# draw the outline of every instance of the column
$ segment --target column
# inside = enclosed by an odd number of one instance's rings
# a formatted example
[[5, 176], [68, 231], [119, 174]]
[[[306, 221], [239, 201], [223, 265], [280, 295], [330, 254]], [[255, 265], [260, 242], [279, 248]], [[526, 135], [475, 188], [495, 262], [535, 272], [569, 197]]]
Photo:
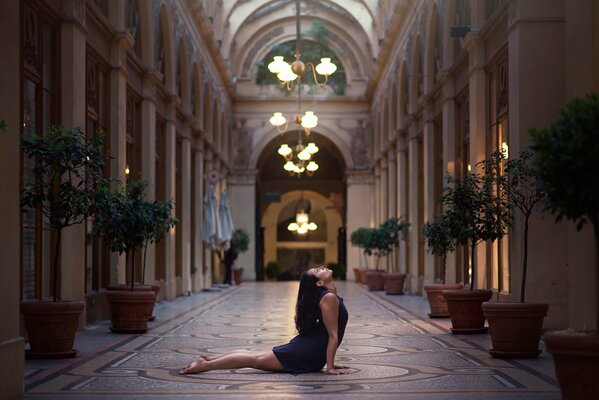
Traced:
[[233, 224], [236, 229], [243, 229], [249, 234], [250, 240], [248, 251], [240, 254], [237, 259], [235, 264], [237, 268], [244, 268], [243, 280], [255, 281], [257, 274], [256, 268], [262, 268], [262, 266], [257, 266], [255, 262], [256, 258], [256, 227], [260, 226], [260, 221], [256, 221], [256, 177], [257, 171], [251, 170], [249, 171], [233, 171], [228, 178], [228, 187], [227, 189], [230, 201]]
[[347, 183], [347, 220], [346, 224], [347, 232], [347, 276], [348, 280], [355, 280], [356, 278], [353, 269], [364, 267], [364, 256], [361, 249], [351, 244], [350, 239], [351, 233], [359, 228], [370, 226], [371, 220], [372, 200], [374, 179], [370, 171], [346, 171]]
[[[405, 137], [405, 134], [400, 134], [397, 144], [397, 182], [398, 204], [398, 216], [407, 222], [409, 221], [408, 208], [408, 192], [407, 188], [408, 180], [407, 151], [407, 145]], [[409, 273], [408, 266], [408, 247], [406, 241], [401, 240], [399, 247], [399, 254], [398, 271], [404, 273]], [[405, 283], [409, 284], [409, 280]]]
[[[176, 178], [175, 174], [176, 168], [176, 128], [174, 120], [176, 116], [175, 102], [174, 98], [167, 106], [165, 129], [165, 164], [166, 174], [165, 184], [166, 198], [173, 200], [173, 207], [172, 214], [176, 216], [176, 207], [180, 206], [176, 197]], [[173, 299], [177, 296], [176, 289], [176, 274], [175, 270], [176, 256], [176, 235], [181, 234], [182, 227], [178, 225], [165, 234], [165, 273], [166, 299]]]
[[[486, 156], [486, 138], [487, 126], [486, 122], [487, 108], [487, 78], [485, 68], [485, 43], [479, 36], [479, 31], [472, 31], [465, 37], [463, 45], [469, 53], [469, 107], [470, 135], [470, 158], [469, 162], [472, 166], [472, 172], [481, 173], [480, 169], [475, 171], [477, 162], [484, 160]], [[486, 288], [488, 284], [487, 280], [486, 243], [479, 243], [475, 252], [476, 262], [476, 282], [474, 282], [475, 288]]]
[[190, 294], [192, 289], [191, 278], [191, 222], [192, 224], [191, 214], [191, 143], [189, 138], [185, 136], [182, 140], [181, 147], [181, 186], [181, 194], [182, 198], [177, 200], [182, 208], [181, 212], [182, 220], [180, 221], [179, 234], [182, 234], [181, 241], [182, 283], [182, 290], [183, 294]]
[[[76, 128], [85, 129], [86, 106], [85, 79], [85, 49], [86, 45], [85, 34], [85, 9], [80, 9], [73, 1], [63, 3], [63, 22], [61, 28], [61, 119], [65, 129]], [[81, 267], [85, 264], [85, 224], [82, 223], [63, 229], [61, 244], [61, 263], [60, 292], [63, 300], [83, 300], [85, 293], [85, 269]], [[80, 325], [84, 326], [86, 318], [84, 310], [80, 317]], [[15, 46], [17, 42], [10, 45]]]
[[[423, 139], [423, 161], [424, 169], [423, 173], [424, 183], [424, 195], [422, 200], [424, 213], [423, 218], [424, 223], [434, 219], [435, 208], [437, 199], [435, 195], [435, 184], [434, 180], [435, 174], [435, 142], [434, 144], [435, 133], [433, 104], [429, 101], [425, 106], [423, 114], [424, 116]], [[430, 252], [425, 249], [424, 256], [424, 284], [435, 283], [435, 258]], [[424, 240], [421, 236], [420, 240]]]
[[381, 173], [380, 164], [381, 163], [377, 162], [374, 167], [374, 189], [372, 195], [372, 204], [374, 204], [372, 217], [371, 222], [366, 226], [377, 226], [381, 221], [381, 184]]
[[202, 242], [203, 226], [204, 219], [203, 214], [204, 207], [203, 206], [204, 192], [203, 187], [204, 165], [202, 144], [200, 143], [198, 148], [195, 151], [194, 165], [195, 177], [195, 181], [192, 182], [194, 193], [195, 203], [191, 205], [195, 209], [194, 218], [194, 244], [194, 258], [192, 261], [193, 265], [192, 288], [194, 292], [200, 291], [204, 286], [204, 278], [203, 274], [204, 262], [204, 255]]
[[[442, 130], [443, 152], [443, 158], [444, 174], [449, 174], [455, 177], [456, 140], [455, 127], [456, 127], [455, 94], [455, 86], [453, 76], [447, 71], [443, 71], [439, 73], [439, 78], [442, 82], [443, 86], [442, 91]], [[456, 253], [454, 252], [446, 255], [446, 270], [445, 283], [456, 283]], [[443, 184], [445, 188], [446, 180], [444, 175]]]
[[418, 166], [419, 162], [418, 151], [418, 138], [415, 124], [411, 124], [408, 131], [409, 136], [408, 141], [408, 155], [409, 159], [408, 168], [408, 181], [409, 189], [407, 194], [409, 203], [408, 219], [410, 223], [408, 241], [409, 239], [409, 263], [408, 265], [410, 277], [410, 293], [415, 294], [420, 293], [419, 251], [420, 229], [418, 214], [420, 203], [419, 193]]
[[[142, 149], [141, 159], [142, 177], [149, 184], [146, 190], [148, 200], [153, 201], [156, 197], [156, 189], [155, 184], [156, 180], [155, 161], [156, 151], [155, 147], [156, 141], [156, 116], [155, 93], [156, 84], [159, 80], [157, 76], [157, 71], [150, 70], [144, 75], [142, 92], [143, 96], [141, 110]], [[145, 265], [144, 284], [153, 284], [155, 281], [155, 244], [148, 244], [145, 259]]]
[[[204, 263], [203, 278], [204, 288], [207, 289], [211, 288], [212, 284], [212, 274], [213, 254], [212, 249], [209, 243], [204, 242]], [[205, 175], [209, 173], [213, 168], [212, 155], [212, 151], [209, 149], [207, 149], [205, 155]], [[205, 181], [206, 189], [210, 185], [205, 176], [201, 177]]]
[[[388, 153], [388, 218], [394, 218], [398, 217], [397, 212], [397, 176], [396, 153], [395, 141], [390, 147]], [[390, 257], [390, 268], [394, 268], [392, 271], [396, 272], [398, 267], [399, 248], [394, 248], [391, 256]]]
[[19, 398], [23, 395], [24, 373], [24, 342], [19, 333], [20, 315], [20, 251], [21, 247], [20, 222], [21, 211], [20, 206], [20, 160], [21, 154], [19, 138], [21, 114], [20, 106], [21, 102], [21, 69], [20, 38], [20, 2], [3, 2], [0, 8], [0, 46], [3, 50], [3, 61], [0, 65], [0, 86], [2, 90], [0, 101], [1, 118], [5, 121], [7, 127], [6, 132], [0, 131], [0, 148], [2, 152], [0, 159], [0, 173], [3, 194], [0, 198], [0, 218], [5, 233], [0, 242], [0, 290], [2, 297], [3, 321], [0, 333], [0, 393], [8, 398]]
[[[116, 178], [124, 184], [126, 181], [125, 169], [126, 165], [126, 87], [127, 83], [126, 60], [126, 54], [127, 50], [133, 43], [133, 39], [129, 33], [121, 32], [116, 35], [111, 47], [110, 96], [110, 151], [111, 159], [110, 176]], [[110, 284], [116, 283], [123, 284], [126, 282], [126, 258], [124, 253], [120, 255], [116, 253], [111, 253], [110, 264]], [[115, 188], [119, 184], [114, 184]], [[116, 265], [116, 269], [111, 267]]]
[[379, 223], [387, 219], [389, 214], [388, 211], [389, 198], [388, 181], [388, 164], [387, 155], [385, 154], [380, 163], [381, 166], [380, 171], [380, 219]]

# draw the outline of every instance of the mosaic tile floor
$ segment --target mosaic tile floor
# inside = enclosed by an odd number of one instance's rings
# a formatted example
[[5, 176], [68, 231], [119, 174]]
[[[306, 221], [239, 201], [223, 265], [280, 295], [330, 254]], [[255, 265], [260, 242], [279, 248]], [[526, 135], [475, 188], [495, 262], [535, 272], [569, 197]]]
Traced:
[[150, 330], [145, 335], [116, 335], [108, 332], [109, 322], [80, 331], [75, 345], [80, 351], [77, 358], [69, 360], [28, 361], [26, 367], [26, 399], [108, 399], [187, 398], [210, 399], [260, 398], [275, 399], [316, 397], [320, 399], [376, 397], [382, 399], [560, 399], [550, 356], [545, 352], [538, 359], [520, 362], [492, 359], [486, 351], [490, 344], [488, 335], [454, 335], [449, 332], [449, 321], [428, 319], [425, 300], [416, 296], [387, 296], [383, 293], [369, 293], [363, 286], [348, 282], [338, 282], [338, 292], [345, 300], [350, 316], [345, 338], [338, 352], [338, 362], [352, 367], [349, 375], [331, 376], [320, 373], [297, 375], [264, 372], [250, 369], [214, 371], [199, 375], [181, 376], [176, 372], [199, 354], [215, 355], [234, 350], [264, 350], [286, 342], [294, 335], [293, 320], [297, 282], [247, 283], [215, 293], [202, 293], [158, 304], [156, 308], [157, 320], [150, 323]]

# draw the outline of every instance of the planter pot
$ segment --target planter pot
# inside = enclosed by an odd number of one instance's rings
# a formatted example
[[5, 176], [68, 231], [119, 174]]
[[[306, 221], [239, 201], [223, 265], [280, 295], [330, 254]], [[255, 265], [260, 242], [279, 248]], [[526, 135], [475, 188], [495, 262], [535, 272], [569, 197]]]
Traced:
[[370, 271], [372, 270], [368, 268], [359, 268], [360, 272], [361, 270], [360, 277], [360, 283], [365, 284], [367, 284], [367, 279], [366, 274], [369, 270]]
[[362, 279], [362, 272], [361, 268], [353, 268], [354, 273], [355, 277], [355, 281], [358, 283], [361, 283]]
[[106, 291], [106, 297], [109, 304], [112, 324], [111, 331], [118, 333], [143, 333], [147, 332], [147, 325], [148, 319], [152, 314], [152, 309], [155, 301], [156, 295], [154, 291], [128, 291], [116, 290], [116, 291]]
[[559, 382], [563, 399], [590, 399], [596, 397], [599, 390], [599, 335], [595, 332], [573, 332], [566, 331], [560, 332], [548, 333], [543, 337], [548, 350], [553, 355], [557, 377]]
[[482, 303], [489, 300], [492, 295], [492, 290], [447, 290], [443, 292], [444, 299], [447, 303], [452, 325], [451, 331], [456, 334], [468, 334], [483, 333], [487, 332], [488, 328], [484, 326], [485, 321], [485, 317], [482, 311]]
[[72, 349], [79, 320], [80, 315], [84, 308], [84, 301], [70, 301], [48, 302], [44, 301], [42, 302], [21, 302], [21, 310], [28, 335], [31, 350], [26, 351], [26, 358], [66, 358], [75, 357], [77, 350]]
[[535, 358], [542, 352], [538, 348], [543, 321], [548, 309], [548, 304], [540, 303], [489, 302], [484, 302], [481, 307], [488, 322], [493, 348], [489, 352], [494, 358]]
[[443, 290], [458, 290], [463, 288], [463, 284], [427, 284], [429, 285], [424, 285], [424, 289], [426, 292], [431, 312], [427, 315], [432, 318], [445, 318], [449, 317], [449, 313], [447, 303], [443, 296]]
[[233, 270], [234, 280], [234, 281], [236, 285], [240, 285], [242, 283], [243, 269], [244, 268], [237, 268]]
[[[143, 285], [136, 283], [134, 286], [134, 291], [151, 291], [155, 292], [156, 296], [160, 290], [160, 285]], [[118, 284], [120, 285], [109, 285], [105, 288], [110, 291], [130, 291], [131, 288], [130, 285]], [[154, 321], [156, 317], [153, 314], [153, 309], [156, 301], [153, 302], [151, 315], [148, 320], [150, 321]]]
[[384, 285], [387, 295], [399, 295], [403, 294], [404, 282], [405, 282], [406, 274], [400, 273], [390, 273], [386, 274], [382, 274], [385, 281]]
[[383, 271], [375, 270], [368, 270], [366, 273], [366, 282], [370, 291], [384, 290], [385, 281], [383, 277]]

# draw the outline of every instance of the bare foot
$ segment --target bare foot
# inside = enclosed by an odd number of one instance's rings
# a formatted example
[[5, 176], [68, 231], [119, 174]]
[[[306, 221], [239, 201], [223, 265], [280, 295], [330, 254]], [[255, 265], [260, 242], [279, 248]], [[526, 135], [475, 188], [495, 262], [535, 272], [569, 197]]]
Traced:
[[188, 366], [179, 371], [179, 374], [197, 374], [205, 371], [205, 365], [208, 361], [201, 356]]

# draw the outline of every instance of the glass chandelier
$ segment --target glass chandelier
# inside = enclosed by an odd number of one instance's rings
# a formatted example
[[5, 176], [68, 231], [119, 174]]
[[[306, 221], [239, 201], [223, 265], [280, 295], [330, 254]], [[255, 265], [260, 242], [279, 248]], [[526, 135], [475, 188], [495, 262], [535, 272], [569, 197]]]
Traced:
[[296, 207], [296, 221], [289, 224], [287, 228], [289, 231], [294, 232], [300, 235], [304, 235], [310, 231], [313, 231], [317, 229], [317, 225], [313, 222], [309, 222], [309, 215], [307, 211], [310, 207], [309, 206], [309, 202], [303, 198], [303, 192], [302, 190], [301, 198]]
[[[275, 56], [272, 62], [267, 65], [270, 72], [274, 73], [281, 82], [282, 86], [286, 86], [287, 90], [291, 90], [291, 86], [293, 81], [300, 83], [302, 74], [308, 69], [312, 70], [313, 77], [316, 84], [321, 87], [325, 86], [328, 80], [328, 76], [333, 74], [337, 69], [336, 65], [331, 62], [331, 58], [326, 57], [321, 59], [321, 61], [316, 67], [311, 63], [304, 64], [300, 59], [301, 55], [300, 31], [300, 0], [296, 0], [296, 47], [294, 55], [295, 61], [290, 64], [284, 61], [284, 56]], [[324, 82], [319, 82], [316, 74], [324, 76]]]
[[304, 172], [311, 176], [315, 171], [319, 169], [319, 165], [311, 158], [319, 149], [314, 142], [311, 142], [306, 146], [302, 143], [301, 130], [299, 134], [298, 144], [292, 148], [287, 144], [283, 144], [279, 147], [278, 152], [286, 161], [283, 167], [291, 176], [296, 175], [299, 177]]

